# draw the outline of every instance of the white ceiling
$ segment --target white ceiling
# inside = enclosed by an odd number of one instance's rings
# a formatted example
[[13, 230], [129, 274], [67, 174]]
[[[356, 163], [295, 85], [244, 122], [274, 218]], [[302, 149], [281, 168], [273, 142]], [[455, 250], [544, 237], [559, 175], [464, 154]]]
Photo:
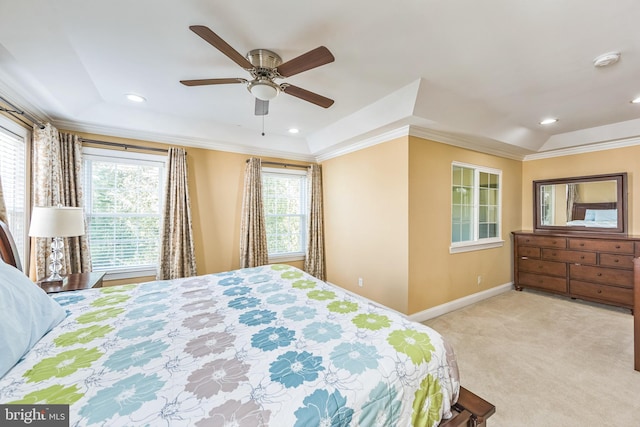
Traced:
[[[327, 0], [312, 2], [293, 0], [103, 0], [0, 0], [0, 93], [41, 118], [65, 129], [227, 150], [277, 155], [287, 158], [322, 158], [401, 131], [514, 157], [611, 141], [635, 140], [640, 134], [640, 105], [628, 102], [640, 94], [640, 2], [636, 0], [486, 0], [405, 0], [397, 2]], [[283, 93], [273, 100], [264, 122], [254, 114], [253, 98], [243, 85], [185, 87], [179, 79], [250, 77], [248, 73], [187, 28], [191, 25], [208, 26], [241, 54], [257, 48], [273, 49], [286, 61], [324, 44], [335, 56], [335, 62], [283, 80], [335, 100], [335, 104], [327, 110]], [[593, 58], [609, 51], [621, 51], [621, 61], [607, 68], [594, 68]], [[145, 104], [131, 104], [123, 95], [132, 91], [148, 98]], [[547, 116], [560, 118], [556, 124], [544, 127], [537, 123]], [[293, 137], [286, 130], [297, 127], [301, 132]]]

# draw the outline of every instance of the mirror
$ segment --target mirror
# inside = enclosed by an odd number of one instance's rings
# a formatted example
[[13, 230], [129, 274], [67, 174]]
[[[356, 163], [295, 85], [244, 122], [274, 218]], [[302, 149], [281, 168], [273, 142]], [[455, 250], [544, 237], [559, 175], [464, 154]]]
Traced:
[[534, 231], [549, 231], [579, 233], [627, 233], [627, 173], [622, 173], [542, 180], [534, 181]]

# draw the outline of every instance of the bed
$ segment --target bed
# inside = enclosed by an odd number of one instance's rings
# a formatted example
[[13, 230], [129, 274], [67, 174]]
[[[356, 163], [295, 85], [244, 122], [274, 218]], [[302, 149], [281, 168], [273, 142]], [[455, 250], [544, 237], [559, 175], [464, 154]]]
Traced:
[[567, 226], [580, 227], [611, 228], [615, 228], [618, 227], [618, 219], [617, 206], [616, 202], [602, 202], [600, 203], [574, 203], [572, 207], [572, 220], [567, 222]]
[[[0, 404], [69, 404], [71, 425], [134, 426], [138, 425], [197, 426], [237, 425], [242, 426], [437, 426], [482, 425], [496, 408], [460, 386], [454, 353], [438, 333], [399, 314], [312, 277], [294, 267], [278, 264], [189, 278], [61, 293], [50, 297], [12, 266], [0, 261], [0, 345], [9, 349], [0, 355]], [[10, 353], [19, 360], [11, 366]]]

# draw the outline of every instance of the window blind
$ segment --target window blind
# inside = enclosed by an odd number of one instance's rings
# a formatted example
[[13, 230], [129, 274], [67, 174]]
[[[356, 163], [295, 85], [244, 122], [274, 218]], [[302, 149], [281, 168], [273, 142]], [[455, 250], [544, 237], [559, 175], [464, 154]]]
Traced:
[[0, 177], [2, 184], [2, 191], [7, 213], [7, 221], [23, 263], [27, 259], [25, 251], [26, 219], [26, 167], [25, 156], [26, 150], [26, 131], [21, 135], [10, 130], [0, 124]]

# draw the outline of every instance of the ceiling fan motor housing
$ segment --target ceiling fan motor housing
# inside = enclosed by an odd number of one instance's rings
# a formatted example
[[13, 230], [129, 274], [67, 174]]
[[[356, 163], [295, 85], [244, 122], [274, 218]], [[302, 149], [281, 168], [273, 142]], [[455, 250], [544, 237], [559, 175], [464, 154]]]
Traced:
[[263, 49], [254, 49], [247, 53], [246, 58], [254, 67], [259, 68], [263, 68], [272, 69], [277, 68], [281, 63], [282, 65], [282, 60], [279, 55], [269, 50]]

